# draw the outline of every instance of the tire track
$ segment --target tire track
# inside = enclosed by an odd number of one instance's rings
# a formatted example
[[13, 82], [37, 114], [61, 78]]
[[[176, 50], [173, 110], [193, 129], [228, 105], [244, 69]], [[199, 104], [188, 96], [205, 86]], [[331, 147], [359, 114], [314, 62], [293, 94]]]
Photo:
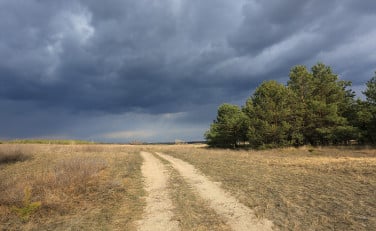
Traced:
[[145, 178], [145, 188], [148, 194], [146, 201], [147, 205], [146, 206], [144, 217], [141, 221], [138, 222], [138, 230], [143, 231], [148, 231], [152, 230], [159, 231], [174, 231], [179, 230], [179, 226], [178, 222], [172, 220], [173, 214], [173, 206], [171, 201], [169, 197], [168, 189], [167, 188], [168, 176], [165, 169], [163, 164], [155, 157], [151, 153], [145, 152], [141, 152], [144, 162], [141, 169], [142, 173]]
[[220, 215], [224, 218], [227, 223], [233, 230], [246, 231], [261, 231], [272, 230], [273, 225], [272, 222], [266, 219], [257, 219], [252, 210], [239, 202], [237, 199], [226, 192], [216, 184], [200, 173], [190, 164], [179, 159], [160, 153], [155, 153], [159, 156], [169, 161], [176, 170], [183, 176], [185, 180], [195, 188], [201, 197], [208, 201], [211, 208], [212, 208]]

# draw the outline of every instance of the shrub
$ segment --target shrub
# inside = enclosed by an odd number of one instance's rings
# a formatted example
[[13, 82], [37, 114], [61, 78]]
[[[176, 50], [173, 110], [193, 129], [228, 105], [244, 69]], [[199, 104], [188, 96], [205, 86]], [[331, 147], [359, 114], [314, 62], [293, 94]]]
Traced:
[[19, 149], [14, 149], [4, 150], [0, 149], [0, 164], [5, 164], [14, 162], [23, 161], [27, 160], [31, 158], [31, 155], [24, 152], [23, 150]]

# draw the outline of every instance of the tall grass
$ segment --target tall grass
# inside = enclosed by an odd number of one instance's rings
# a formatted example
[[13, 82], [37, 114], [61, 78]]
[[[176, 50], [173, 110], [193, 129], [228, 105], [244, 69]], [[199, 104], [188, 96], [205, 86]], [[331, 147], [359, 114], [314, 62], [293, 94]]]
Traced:
[[48, 186], [52, 188], [60, 188], [63, 190], [69, 189], [76, 193], [83, 193], [87, 189], [91, 179], [95, 177], [100, 171], [107, 167], [107, 164], [105, 160], [101, 158], [85, 157], [74, 157], [74, 158], [62, 160], [58, 162], [48, 174], [47, 177], [48, 180], [44, 183], [48, 183]]

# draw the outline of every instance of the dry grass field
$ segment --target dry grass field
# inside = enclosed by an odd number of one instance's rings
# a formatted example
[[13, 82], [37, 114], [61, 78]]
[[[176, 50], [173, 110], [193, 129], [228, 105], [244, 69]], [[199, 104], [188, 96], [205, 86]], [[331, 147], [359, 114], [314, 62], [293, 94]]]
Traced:
[[[142, 213], [143, 203], [143, 188], [140, 167], [142, 160], [137, 149], [128, 148], [123, 146], [101, 145], [64, 145], [0, 144], [0, 161], [5, 155], [9, 160], [11, 155], [22, 156], [17, 160], [0, 162], [0, 230], [98, 230], [98, 226], [102, 230], [113, 230], [134, 229], [133, 221], [139, 219]], [[29, 194], [29, 198], [24, 197]]]
[[274, 222], [275, 226], [281, 230], [375, 230], [376, 224], [376, 150], [368, 149], [357, 150], [326, 148], [309, 149], [305, 148], [297, 149], [296, 148], [264, 151], [245, 151], [219, 150], [186, 146], [174, 147], [165, 147], [160, 146], [159, 150], [188, 162], [195, 166], [214, 181], [220, 181], [223, 187], [237, 197], [241, 202], [254, 210], [259, 217], [264, 217]]
[[[192, 164], [214, 182], [220, 182], [221, 186], [245, 205], [253, 209], [258, 217], [272, 220], [277, 230], [375, 230], [376, 223], [376, 149], [371, 149], [321, 148], [279, 149], [264, 151], [242, 151], [209, 149], [198, 145], [105, 145], [90, 144], [70, 145], [44, 144], [0, 144], [0, 230], [136, 230], [137, 220], [141, 219], [145, 206], [143, 179], [140, 169], [143, 161], [139, 151], [161, 152], [181, 159]], [[170, 176], [169, 187], [172, 201], [174, 205], [174, 219], [179, 220], [181, 230], [229, 230], [228, 226], [215, 214], [168, 162], [160, 158], [168, 170]]]

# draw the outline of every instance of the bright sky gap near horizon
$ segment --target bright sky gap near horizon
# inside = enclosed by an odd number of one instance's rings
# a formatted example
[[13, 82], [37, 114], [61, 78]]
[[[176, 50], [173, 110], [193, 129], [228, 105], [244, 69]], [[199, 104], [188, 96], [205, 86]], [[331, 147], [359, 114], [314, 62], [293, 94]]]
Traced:
[[33, 138], [78, 139], [108, 142], [127, 142], [135, 140], [149, 142], [167, 142], [176, 140], [203, 140], [203, 135], [215, 117], [219, 105], [226, 102], [242, 105], [262, 81], [274, 79], [285, 84], [291, 67], [300, 64], [310, 67], [319, 61], [330, 66], [341, 79], [351, 81], [359, 98], [366, 83], [376, 72], [376, 0], [335, 0], [331, 1], [317, 0], [302, 1], [221, 0], [116, 0], [100, 1], [78, 0], [57, 1], [37, 0], [0, 0], [0, 139]]

